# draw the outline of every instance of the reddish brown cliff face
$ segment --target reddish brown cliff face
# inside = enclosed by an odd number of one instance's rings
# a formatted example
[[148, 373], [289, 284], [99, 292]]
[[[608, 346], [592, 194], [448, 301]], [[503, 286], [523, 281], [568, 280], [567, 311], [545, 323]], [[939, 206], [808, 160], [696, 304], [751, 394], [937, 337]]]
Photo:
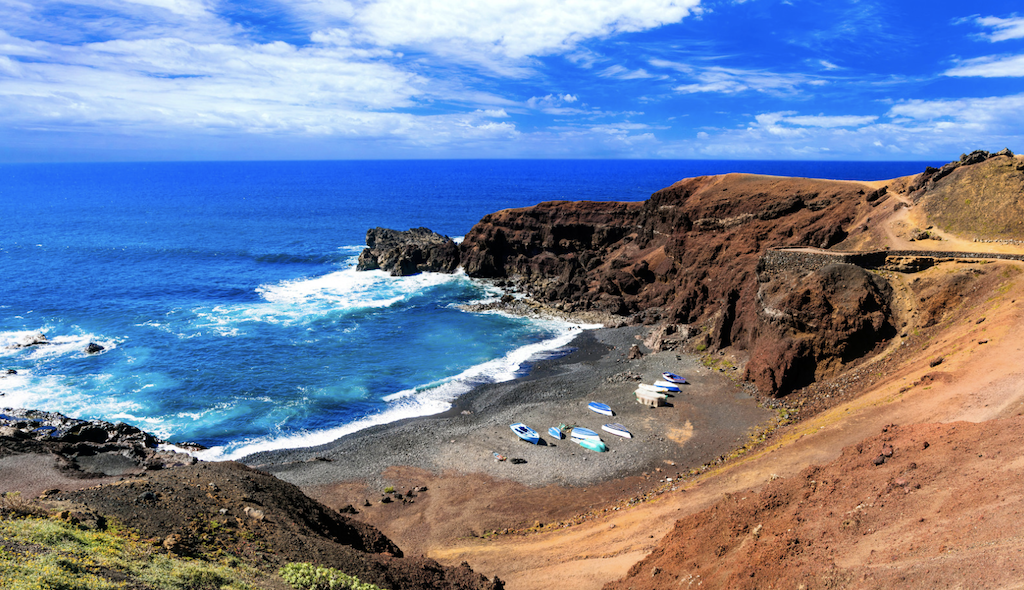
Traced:
[[[789, 246], [829, 247], [843, 240], [860, 207], [866, 206], [872, 190], [861, 183], [733, 174], [682, 180], [641, 203], [550, 202], [530, 208], [501, 211], [487, 216], [467, 235], [462, 245], [462, 263], [470, 276], [504, 278], [538, 298], [571, 311], [601, 311], [623, 316], [636, 323], [688, 324], [701, 331], [693, 344], [716, 350], [730, 345], [741, 351], [760, 350], [762, 358], [760, 372], [751, 375], [765, 393], [781, 393], [792, 380], [781, 373], [819, 364], [812, 359], [828, 353], [825, 345], [784, 346], [775, 360], [765, 361], [772, 351], [755, 343], [761, 335], [779, 342], [779, 327], [764, 325], [759, 315], [757, 263], [767, 248]], [[842, 341], [845, 329], [881, 337], [882, 325], [869, 332], [856, 322], [833, 321], [829, 341]], [[878, 297], [860, 294], [847, 299], [868, 301]], [[858, 350], [870, 349], [873, 343], [854, 346]], [[810, 365], [800, 359], [812, 358]]]

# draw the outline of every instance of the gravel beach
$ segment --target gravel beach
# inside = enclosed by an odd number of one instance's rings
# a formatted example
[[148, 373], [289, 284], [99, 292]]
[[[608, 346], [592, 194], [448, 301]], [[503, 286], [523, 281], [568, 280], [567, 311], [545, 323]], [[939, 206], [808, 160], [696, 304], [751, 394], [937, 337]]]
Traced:
[[[370, 428], [317, 447], [261, 452], [240, 460], [304, 488], [356, 481], [383, 486], [382, 472], [393, 466], [415, 467], [436, 473], [452, 471], [514, 481], [527, 486], [586, 486], [633, 475], [667, 464], [683, 469], [701, 465], [743, 444], [753, 428], [771, 418], [771, 411], [761, 408], [738, 384], [733, 371], [708, 369], [699, 358], [670, 352], [649, 353], [631, 361], [627, 357], [631, 345], [640, 344], [643, 327], [623, 327], [581, 331], [564, 356], [537, 361], [525, 377], [507, 382], [480, 386], [459, 398], [454, 408], [440, 415], [416, 418]], [[685, 376], [690, 383], [668, 399], [668, 407], [650, 408], [637, 403], [633, 395], [640, 378], [650, 384], [666, 370]], [[555, 440], [546, 429], [561, 424], [582, 426], [599, 432], [610, 450], [604, 453], [591, 452], [566, 439]], [[518, 439], [508, 425], [522, 421], [541, 433], [542, 443], [536, 446]], [[625, 439], [600, 431], [604, 423], [622, 423], [632, 432], [633, 439]], [[611, 418], [587, 410], [589, 400], [608, 403], [616, 414]]]

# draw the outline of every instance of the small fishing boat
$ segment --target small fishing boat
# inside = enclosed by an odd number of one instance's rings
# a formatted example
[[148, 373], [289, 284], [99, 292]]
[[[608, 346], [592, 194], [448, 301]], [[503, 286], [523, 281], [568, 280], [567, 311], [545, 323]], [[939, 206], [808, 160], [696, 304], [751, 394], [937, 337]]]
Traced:
[[590, 439], [581, 439], [575, 441], [582, 447], [597, 452], [603, 452], [607, 451], [607, 447], [603, 441]]
[[[654, 384], [642, 383], [638, 385], [638, 389], [641, 390], [658, 393], [664, 393], [670, 391], [666, 387]], [[677, 387], [675, 391], [678, 391]]]
[[588, 402], [588, 408], [593, 411], [597, 413], [609, 416], [613, 416], [613, 412], [610, 407], [606, 404], [598, 402]]
[[685, 378], [676, 374], [669, 372], [663, 372], [662, 376], [664, 380], [672, 383], [681, 384], [686, 384], [687, 382]]
[[598, 433], [590, 429], [579, 427], [573, 427], [570, 432], [570, 438], [575, 442], [588, 439], [593, 440], [600, 440]]
[[665, 388], [665, 390], [673, 392], [679, 392], [680, 390], [677, 384], [670, 382], [662, 380], [656, 380], [652, 385]]
[[533, 444], [539, 444], [540, 439], [539, 435], [536, 431], [522, 423], [517, 423], [510, 425], [511, 430], [522, 439]]
[[564, 433], [560, 427], [551, 426], [548, 430], [549, 434], [556, 439], [560, 440], [564, 438]]
[[624, 425], [616, 423], [609, 424], [604, 424], [601, 429], [611, 434], [625, 438], [632, 438], [632, 435]]

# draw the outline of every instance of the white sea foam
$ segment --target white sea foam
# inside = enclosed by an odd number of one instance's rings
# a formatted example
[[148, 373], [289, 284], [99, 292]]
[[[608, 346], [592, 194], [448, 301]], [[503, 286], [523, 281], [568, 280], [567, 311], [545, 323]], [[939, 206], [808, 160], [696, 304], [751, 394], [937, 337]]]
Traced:
[[524, 365], [531, 360], [543, 357], [568, 345], [579, 333], [580, 329], [601, 327], [596, 325], [583, 326], [552, 320], [540, 322], [547, 329], [555, 331], [556, 335], [543, 341], [518, 348], [499, 358], [474, 366], [453, 377], [389, 395], [383, 398], [389, 405], [381, 411], [353, 422], [328, 429], [252, 438], [192, 453], [202, 460], [233, 460], [258, 452], [290, 448], [311, 447], [329, 443], [341, 437], [364, 429], [405, 419], [438, 414], [451, 408], [455, 399], [480, 384], [504, 382], [521, 376]]
[[173, 334], [179, 338], [186, 339], [209, 334], [227, 337], [245, 335], [247, 325], [257, 323], [288, 326], [301, 325], [317, 321], [327, 316], [394, 306], [428, 289], [453, 282], [470, 280], [461, 272], [453, 274], [423, 273], [407, 277], [393, 277], [382, 271], [356, 271], [354, 266], [317, 277], [297, 279], [259, 286], [256, 290], [263, 302], [173, 310], [162, 321], [152, 320], [137, 325], [147, 326]]

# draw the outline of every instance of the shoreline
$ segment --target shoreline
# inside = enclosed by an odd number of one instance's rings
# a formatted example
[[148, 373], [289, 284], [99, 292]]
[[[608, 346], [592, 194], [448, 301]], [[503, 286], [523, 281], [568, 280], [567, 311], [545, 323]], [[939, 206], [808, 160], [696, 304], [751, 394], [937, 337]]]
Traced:
[[[395, 466], [413, 467], [437, 474], [444, 472], [483, 475], [534, 487], [553, 484], [570, 487], [588, 486], [643, 473], [668, 465], [677, 471], [697, 467], [744, 444], [751, 430], [772, 417], [772, 411], [762, 408], [729, 376], [702, 366], [699, 358], [674, 352], [647, 353], [635, 361], [626, 358], [631, 345], [640, 343], [645, 326], [585, 329], [570, 342], [568, 354], [532, 362], [526, 375], [509, 381], [479, 385], [454, 400], [452, 408], [441, 413], [372, 426], [319, 446], [258, 452], [237, 460], [305, 488], [356, 482], [382, 488], [389, 484], [384, 472]], [[668, 400], [668, 407], [648, 408], [635, 402], [636, 374], [649, 384], [667, 370], [686, 376], [690, 383]], [[598, 430], [610, 451], [597, 454], [565, 439], [555, 441], [546, 430], [562, 423]], [[540, 433], [544, 443], [535, 446], [519, 440], [508, 426], [523, 421]], [[634, 438], [621, 439], [601, 431], [601, 424], [616, 422], [627, 425]], [[589, 401], [607, 402], [616, 413], [611, 418], [587, 410]], [[518, 464], [497, 460], [493, 453], [526, 461]]]

